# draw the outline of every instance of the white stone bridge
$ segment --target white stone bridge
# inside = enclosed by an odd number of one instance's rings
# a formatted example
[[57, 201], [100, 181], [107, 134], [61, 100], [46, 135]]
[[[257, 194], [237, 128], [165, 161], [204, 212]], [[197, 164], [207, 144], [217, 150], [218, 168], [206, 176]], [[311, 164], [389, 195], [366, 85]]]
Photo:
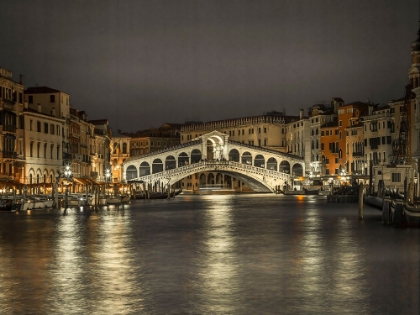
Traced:
[[305, 164], [303, 159], [297, 156], [259, 147], [228, 140], [229, 136], [216, 130], [212, 132], [205, 134], [190, 142], [138, 157], [126, 160], [123, 165], [124, 180], [128, 182], [139, 182], [158, 187], [171, 185], [188, 176], [203, 172], [214, 172], [229, 175], [245, 183], [257, 192], [274, 192], [279, 189], [283, 189], [284, 184], [291, 184], [292, 176], [303, 176], [305, 172]]

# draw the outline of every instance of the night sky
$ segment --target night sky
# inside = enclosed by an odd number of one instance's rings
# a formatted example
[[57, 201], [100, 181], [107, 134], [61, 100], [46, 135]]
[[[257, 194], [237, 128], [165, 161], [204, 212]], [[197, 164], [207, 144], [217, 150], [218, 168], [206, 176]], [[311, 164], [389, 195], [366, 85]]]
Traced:
[[369, 100], [381, 104], [402, 97], [408, 80], [411, 44], [417, 37], [419, 14], [419, 0], [359, 0], [187, 1], [176, 0], [160, 1], [128, 1], [0, 0], [0, 66], [13, 71], [15, 81], [23, 73], [25, 86], [48, 86], [68, 93], [73, 107], [87, 112], [89, 119], [108, 118], [113, 131], [119, 129], [130, 132], [159, 126], [166, 122], [177, 123], [193, 120], [208, 121], [262, 114], [272, 110], [286, 110], [286, 114], [298, 115], [298, 110], [318, 103], [327, 102], [333, 97], [342, 97], [346, 103]]

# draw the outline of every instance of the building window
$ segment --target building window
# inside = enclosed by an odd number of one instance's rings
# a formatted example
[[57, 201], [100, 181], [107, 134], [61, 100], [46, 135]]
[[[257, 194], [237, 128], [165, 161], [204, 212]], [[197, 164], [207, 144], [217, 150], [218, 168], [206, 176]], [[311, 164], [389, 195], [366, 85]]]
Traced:
[[401, 173], [392, 173], [391, 176], [392, 174], [391, 181], [394, 182], [401, 182]]
[[47, 158], [47, 145], [45, 142], [44, 147], [44, 158]]
[[51, 103], [55, 103], [55, 95], [50, 95], [50, 101]]
[[41, 157], [40, 156], [40, 144], [38, 141], [37, 146], [37, 158]]
[[29, 104], [33, 104], [33, 96], [31, 95], [29, 95], [28, 100]]
[[56, 151], [57, 161], [60, 157], [60, 153], [59, 155], [60, 151], [59, 153], [60, 149], [60, 146], [57, 146], [56, 150], [57, 149]]
[[53, 124], [51, 124], [50, 127], [50, 133], [54, 135], [55, 134], [55, 130], [54, 129], [55, 125]]
[[48, 123], [44, 123], [44, 133], [48, 134]]
[[37, 132], [41, 132], [41, 122], [39, 121], [37, 121]]
[[53, 159], [53, 151], [54, 145], [51, 145], [50, 148], [50, 159]]
[[34, 142], [32, 140], [30, 143], [30, 157], [33, 157], [33, 146]]
[[30, 120], [29, 127], [30, 127], [30, 131], [33, 131], [33, 120]]

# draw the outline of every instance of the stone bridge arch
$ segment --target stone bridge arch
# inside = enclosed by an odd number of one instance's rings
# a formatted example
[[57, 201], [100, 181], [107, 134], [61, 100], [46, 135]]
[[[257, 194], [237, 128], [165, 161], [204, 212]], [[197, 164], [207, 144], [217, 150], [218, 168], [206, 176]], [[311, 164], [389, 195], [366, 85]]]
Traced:
[[[134, 168], [138, 171], [136, 180], [154, 180], [159, 177], [163, 181], [186, 178], [185, 172], [188, 168], [189, 180], [193, 183], [195, 179], [197, 184], [204, 180], [201, 172], [214, 172], [215, 182], [221, 178], [235, 178], [243, 182], [251, 182], [251, 186], [264, 190], [272, 190], [273, 184], [277, 187], [282, 186], [280, 181], [305, 174], [305, 165], [302, 158], [294, 155], [284, 153], [269, 149], [228, 140], [228, 135], [215, 131], [199, 137], [190, 142], [156, 152], [153, 152], [137, 158], [131, 158], [124, 162], [123, 169], [124, 179], [132, 180], [135, 175]], [[209, 169], [209, 162], [218, 162], [233, 163], [228, 166], [221, 164], [213, 169]], [[209, 174], [205, 174], [205, 181], [207, 184]], [[192, 177], [196, 172], [201, 175]], [[219, 166], [225, 169], [220, 171]], [[196, 170], [191, 171], [191, 167]]]

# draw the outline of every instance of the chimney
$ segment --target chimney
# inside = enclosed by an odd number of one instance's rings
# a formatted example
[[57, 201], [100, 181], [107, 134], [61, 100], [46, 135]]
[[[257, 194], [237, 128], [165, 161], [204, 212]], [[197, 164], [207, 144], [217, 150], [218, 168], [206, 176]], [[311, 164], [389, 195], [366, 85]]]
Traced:
[[20, 75], [19, 78], [19, 84], [23, 85], [23, 75]]
[[37, 109], [40, 114], [42, 110], [42, 108], [41, 104], [38, 104], [38, 109]]
[[304, 109], [300, 109], [299, 112], [299, 116], [301, 121], [303, 119], [304, 111]]

